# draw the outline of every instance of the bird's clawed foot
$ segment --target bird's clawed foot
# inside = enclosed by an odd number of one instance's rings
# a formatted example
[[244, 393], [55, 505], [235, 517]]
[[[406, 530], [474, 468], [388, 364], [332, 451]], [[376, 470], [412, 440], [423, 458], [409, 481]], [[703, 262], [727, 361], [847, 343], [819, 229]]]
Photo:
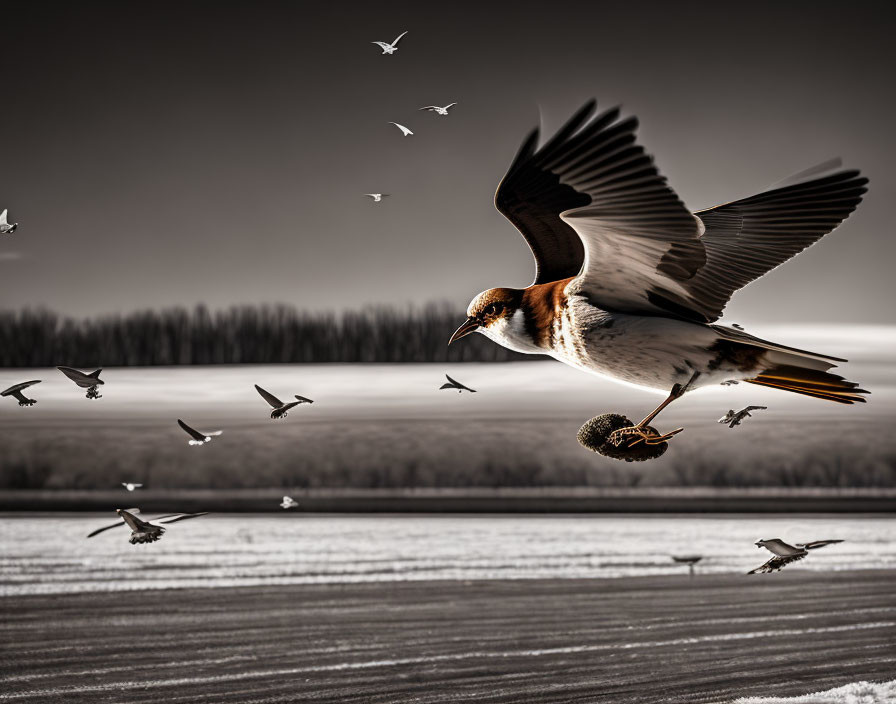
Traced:
[[643, 442], [646, 445], [658, 445], [669, 440], [675, 435], [682, 432], [683, 428], [679, 428], [665, 434], [660, 434], [652, 427], [641, 424], [634, 426], [630, 426], [617, 429], [610, 434], [608, 441], [617, 447], [631, 448]]

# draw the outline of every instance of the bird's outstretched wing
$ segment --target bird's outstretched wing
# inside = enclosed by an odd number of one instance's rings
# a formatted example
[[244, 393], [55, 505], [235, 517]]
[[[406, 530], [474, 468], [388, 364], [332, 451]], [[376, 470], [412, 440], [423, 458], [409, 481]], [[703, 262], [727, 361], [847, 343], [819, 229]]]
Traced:
[[16, 384], [0, 392], [0, 396], [7, 396], [12, 395], [21, 400], [25, 400], [24, 399], [20, 392], [24, 389], [36, 384], [41, 383], [41, 380], [30, 380], [32, 381], [23, 382]]
[[463, 389], [472, 392], [476, 391], [467, 386], [455, 380], [446, 374], [446, 377], [452, 386], [448, 387], [444, 386], [440, 388], [453, 388]]
[[301, 403], [305, 403], [312, 404], [315, 402], [314, 401], [308, 398], [297, 395], [295, 395], [295, 398]]
[[405, 136], [412, 135], [414, 134], [410, 129], [398, 123], [389, 121], [391, 125], [392, 124], [399, 128]]
[[0, 215], [0, 225], [8, 225], [8, 209], [4, 209]]
[[385, 49], [390, 47], [390, 45], [384, 42], [378, 41], [373, 41], [374, 44], [385, 50]]
[[99, 375], [102, 370], [101, 368], [90, 374], [87, 374], [79, 370], [70, 367], [58, 366], [57, 369], [79, 386], [83, 387], [87, 387], [102, 383], [99, 379]]
[[458, 388], [455, 384], [449, 383], [444, 383], [440, 388], [439, 386], [440, 390], [449, 389], [453, 389]]
[[287, 411], [301, 404], [303, 402], [299, 401], [293, 401], [295, 402], [290, 402], [285, 404], [281, 407], [283, 411]]
[[457, 102], [453, 102], [449, 104], [443, 107], [446, 111], [458, 103]]
[[90, 533], [85, 537], [89, 538], [93, 537], [96, 535], [112, 528], [125, 525], [125, 521], [120, 521], [120, 522], [97, 529]]
[[273, 408], [279, 408], [283, 406], [283, 402], [275, 396], [271, 394], [257, 385], [254, 386], [258, 392], [267, 403]]
[[797, 547], [801, 547], [807, 550], [811, 550], [826, 546], [832, 544], [844, 542], [843, 540], [822, 540], [818, 541], [814, 541], [806, 544], [797, 544]]
[[743, 411], [741, 412], [745, 411], [747, 412], [755, 410], [763, 410], [767, 409], [767, 407], [750, 405], [741, 410]]
[[788, 564], [803, 559], [806, 553], [796, 553], [798, 554], [787, 556], [775, 556], [771, 558], [765, 563], [759, 567], [746, 574], [765, 573], [770, 573], [779, 570]]
[[208, 515], [209, 512], [196, 512], [198, 513], [193, 513], [171, 514], [171, 516], [176, 516], [167, 520], [160, 520], [163, 518], [169, 518], [169, 516], [164, 516], [153, 520], [155, 520], [165, 524], [168, 524], [205, 515]]
[[390, 44], [393, 46], [397, 45], [400, 39], [408, 33], [408, 31], [406, 31], [402, 33]]
[[538, 150], [538, 129], [529, 135], [497, 190], [496, 206], [522, 233], [536, 256], [536, 284], [577, 276], [570, 291], [587, 295], [599, 306], [630, 313], [668, 315], [707, 323], [718, 318], [733, 292], [801, 251], [838, 225], [859, 203], [866, 181], [853, 170], [775, 190], [691, 215], [660, 174], [651, 159], [635, 141], [636, 118], [621, 119], [617, 108], [595, 115], [596, 105], [592, 100]]
[[419, 110], [423, 111], [426, 110], [433, 111], [438, 109], [438, 107], [436, 106], [427, 106], [419, 108]]
[[[180, 419], [177, 419], [177, 422], [181, 428], [196, 440], [204, 441], [206, 436], [189, 426]], [[219, 432], [216, 434], [220, 434], [220, 430]]]

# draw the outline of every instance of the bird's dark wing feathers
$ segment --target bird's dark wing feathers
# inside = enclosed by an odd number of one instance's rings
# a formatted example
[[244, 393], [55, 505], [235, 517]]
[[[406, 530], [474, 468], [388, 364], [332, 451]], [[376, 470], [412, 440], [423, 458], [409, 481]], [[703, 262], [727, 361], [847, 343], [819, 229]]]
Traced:
[[160, 520], [160, 518], [167, 518], [167, 516], [164, 516], [153, 520], [155, 520], [165, 524], [168, 524], [205, 515], [206, 515], [210, 512], [197, 512], [199, 513], [185, 514], [171, 514], [177, 517], [167, 520]]
[[197, 440], [204, 441], [206, 436], [200, 433], [186, 424], [182, 420], [178, 419], [177, 421], [180, 427], [192, 437]]
[[695, 213], [703, 222], [707, 232], [701, 238], [706, 251], [706, 263], [686, 285], [690, 297], [696, 302], [698, 309], [712, 319], [717, 318], [733, 293], [791, 258], [837, 227], [861, 202], [868, 180], [854, 170], [840, 172], [818, 179], [773, 190], [744, 199]]
[[811, 550], [826, 546], [832, 544], [843, 542], [843, 540], [822, 540], [818, 541], [814, 541], [806, 544], [798, 544], [797, 546], [803, 548], [807, 550]]
[[90, 533], [85, 537], [89, 538], [93, 537], [96, 535], [112, 528], [125, 525], [125, 521], [121, 521], [114, 524], [97, 529]]
[[635, 141], [636, 118], [620, 119], [618, 108], [596, 115], [593, 100], [577, 112], [543, 147], [537, 148], [539, 132], [534, 130], [522, 145], [496, 193], [495, 206], [517, 227], [529, 244], [536, 261], [536, 284], [578, 276], [570, 291], [587, 295], [596, 305], [621, 312], [678, 317], [701, 322], [715, 321], [734, 292], [795, 255], [835, 228], [859, 204], [867, 182], [857, 171], [845, 171], [765, 192], [755, 196], [691, 214], [661, 176], [650, 157]]
[[[657, 235], [666, 242], [656, 260], [668, 253], [664, 267], [689, 271], [703, 261], [700, 247], [682, 248], [669, 254], [669, 240], [675, 236], [694, 239], [697, 233], [696, 221], [659, 174], [651, 159], [635, 141], [636, 118], [619, 119], [618, 107], [595, 116], [596, 102], [591, 100], [571, 118], [546, 144], [536, 151], [539, 130], [534, 131], [524, 143], [498, 189], [495, 205], [521, 232], [533, 250], [537, 271], [535, 283], [543, 283], [579, 275], [591, 244], [578, 226], [579, 222], [559, 217], [566, 211], [592, 211], [586, 217], [607, 225], [616, 225], [631, 236]], [[624, 257], [612, 261], [613, 267], [625, 266]]]
[[273, 408], [279, 408], [283, 406], [283, 402], [276, 397], [259, 386], [255, 384], [255, 387], [258, 392], [267, 403]]
[[747, 573], [747, 574], [762, 573], [770, 573], [779, 570], [786, 565], [804, 558], [806, 553], [798, 553], [790, 556], [774, 556], [761, 566]]

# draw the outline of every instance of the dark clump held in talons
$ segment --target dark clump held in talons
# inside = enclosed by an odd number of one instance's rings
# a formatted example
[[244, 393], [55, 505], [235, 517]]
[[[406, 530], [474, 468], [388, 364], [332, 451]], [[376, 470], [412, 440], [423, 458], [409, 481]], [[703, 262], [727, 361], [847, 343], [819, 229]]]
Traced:
[[[617, 446], [607, 440], [612, 432], [620, 428], [633, 426], [635, 424], [623, 415], [609, 413], [592, 418], [583, 425], [578, 432], [577, 438], [581, 445], [604, 456], [629, 462], [636, 461], [644, 461], [660, 457], [667, 449], [669, 443], [649, 444], [642, 442], [630, 447], [625, 445]], [[658, 435], [654, 429], [648, 426], [648, 429]]]

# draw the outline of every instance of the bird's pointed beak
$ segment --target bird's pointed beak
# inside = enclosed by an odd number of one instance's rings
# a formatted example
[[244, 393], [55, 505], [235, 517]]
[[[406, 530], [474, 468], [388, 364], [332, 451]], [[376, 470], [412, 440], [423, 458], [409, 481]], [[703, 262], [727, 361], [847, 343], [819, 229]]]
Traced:
[[455, 341], [460, 339], [476, 331], [480, 326], [479, 322], [474, 318], [468, 317], [466, 321], [454, 332], [449, 340], [449, 345]]

